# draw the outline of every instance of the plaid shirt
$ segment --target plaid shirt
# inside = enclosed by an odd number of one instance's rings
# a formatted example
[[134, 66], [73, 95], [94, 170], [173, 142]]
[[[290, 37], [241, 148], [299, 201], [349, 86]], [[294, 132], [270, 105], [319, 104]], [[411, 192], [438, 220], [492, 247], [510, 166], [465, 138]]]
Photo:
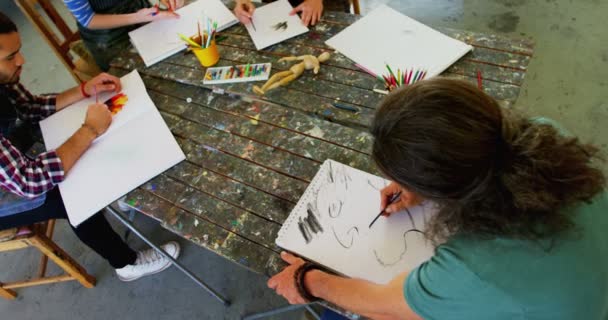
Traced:
[[[9, 140], [0, 135], [0, 185], [3, 189], [24, 197], [33, 198], [50, 190], [64, 179], [63, 165], [55, 151], [49, 151], [41, 154], [33, 160], [29, 159], [13, 146]], [[0, 106], [0, 108], [9, 108], [14, 107], [20, 119], [31, 122], [37, 122], [55, 113], [56, 95], [33, 96], [21, 83], [8, 85], [4, 85], [4, 91], [11, 105], [5, 106]]]

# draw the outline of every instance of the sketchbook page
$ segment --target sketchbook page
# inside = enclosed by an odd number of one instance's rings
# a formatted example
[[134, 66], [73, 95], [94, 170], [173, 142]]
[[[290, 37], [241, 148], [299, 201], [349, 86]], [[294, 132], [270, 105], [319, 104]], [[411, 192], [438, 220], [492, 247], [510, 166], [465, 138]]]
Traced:
[[142, 58], [146, 66], [150, 66], [186, 48], [185, 43], [179, 38], [178, 33], [190, 36], [197, 34], [198, 30], [197, 21], [202, 21], [203, 15], [204, 14], [218, 23], [218, 31], [223, 30], [239, 22], [229, 9], [223, 4], [221, 0], [199, 0], [175, 11], [180, 15], [180, 19], [174, 19], [155, 21], [139, 28], [133, 31], [129, 32], [130, 39]]
[[132, 190], [185, 159], [184, 154], [177, 143], [158, 111], [152, 110], [141, 115], [126, 125], [121, 127], [105, 139], [94, 143], [77, 162], [68, 174], [66, 178], [59, 186], [62, 198], [71, 224], [77, 226], [103, 208]]
[[388, 218], [380, 217], [370, 230], [369, 225], [380, 211], [380, 190], [389, 184], [389, 181], [331, 160], [327, 160], [317, 174], [283, 226], [276, 241], [277, 245], [349, 277], [365, 279], [377, 283], [385, 284], [402, 272], [411, 270], [432, 256], [434, 251], [432, 244], [423, 235], [425, 225], [433, 211], [433, 207], [429, 204], [413, 208], [406, 212], [395, 213]]
[[472, 49], [470, 45], [447, 36], [394, 10], [385, 5], [380, 6], [333, 37], [327, 40], [326, 44], [332, 47], [352, 60], [379, 75], [387, 73], [385, 63], [393, 68], [422, 69], [428, 70], [426, 78], [438, 75]]
[[[40, 122], [41, 129], [47, 150], [55, 149], [65, 142], [68, 138], [76, 132], [84, 122], [88, 106], [95, 103], [95, 97], [91, 97], [77, 102], [72, 105], [65, 108]], [[135, 70], [121, 78], [122, 90], [119, 94], [124, 94], [127, 100], [121, 108], [116, 110], [117, 113], [112, 117], [112, 123], [106, 132], [102, 136], [98, 137], [96, 141], [103, 140], [115, 130], [119, 128], [140, 114], [155, 108], [153, 104], [145, 103], [141, 103], [147, 95], [144, 84], [138, 72]], [[99, 103], [106, 102], [113, 97], [118, 95], [114, 92], [106, 92], [99, 95]]]
[[310, 31], [307, 27], [303, 25], [298, 15], [288, 15], [294, 9], [287, 0], [279, 0], [265, 5], [255, 10], [253, 17], [253, 23], [255, 26], [255, 31], [251, 23], [245, 25], [257, 49], [260, 50], [272, 45], [304, 33]]

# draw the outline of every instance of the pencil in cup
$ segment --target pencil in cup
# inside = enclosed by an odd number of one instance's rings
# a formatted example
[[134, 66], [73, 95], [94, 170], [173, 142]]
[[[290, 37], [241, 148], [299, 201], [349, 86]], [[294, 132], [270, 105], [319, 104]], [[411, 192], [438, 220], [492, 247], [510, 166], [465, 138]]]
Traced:
[[[215, 40], [215, 36], [213, 35], [209, 46], [205, 47], [192, 47], [190, 48], [197, 58], [200, 64], [204, 67], [209, 67], [215, 65], [219, 61], [220, 57], [218, 49]], [[199, 36], [194, 36], [190, 38], [195, 42], [199, 44], [203, 43]], [[208, 34], [205, 32], [202, 40], [207, 41]]]

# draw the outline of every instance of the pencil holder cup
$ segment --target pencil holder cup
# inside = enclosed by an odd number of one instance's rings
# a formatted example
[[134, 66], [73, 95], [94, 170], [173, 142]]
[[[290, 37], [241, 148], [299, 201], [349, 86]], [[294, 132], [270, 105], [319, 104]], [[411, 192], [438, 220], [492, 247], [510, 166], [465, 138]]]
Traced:
[[[215, 65], [219, 61], [220, 57], [216, 43], [214, 38], [212, 39], [208, 48], [192, 48], [193, 52], [203, 67], [209, 67]], [[200, 41], [200, 37], [192, 37], [191, 39], [197, 43], [201, 43]], [[204, 38], [206, 39], [206, 34]]]

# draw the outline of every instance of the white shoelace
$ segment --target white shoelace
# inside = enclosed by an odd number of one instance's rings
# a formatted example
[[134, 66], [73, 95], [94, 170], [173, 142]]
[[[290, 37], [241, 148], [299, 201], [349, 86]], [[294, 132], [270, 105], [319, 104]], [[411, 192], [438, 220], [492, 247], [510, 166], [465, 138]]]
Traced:
[[143, 264], [148, 264], [155, 263], [164, 259], [164, 256], [163, 256], [155, 250], [153, 249], [148, 249], [148, 250], [141, 252], [137, 253], [138, 257], [136, 263], [136, 265]]

